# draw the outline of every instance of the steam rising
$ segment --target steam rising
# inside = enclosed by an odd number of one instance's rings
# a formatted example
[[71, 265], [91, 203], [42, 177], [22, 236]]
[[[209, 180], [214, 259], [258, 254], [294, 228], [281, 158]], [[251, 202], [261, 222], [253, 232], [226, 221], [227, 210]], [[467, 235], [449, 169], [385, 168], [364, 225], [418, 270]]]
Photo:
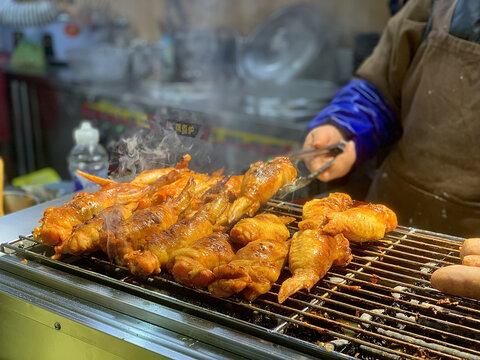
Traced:
[[159, 129], [155, 130], [145, 129], [138, 130], [129, 137], [123, 138], [109, 146], [111, 150], [112, 157], [111, 162], [116, 169], [112, 175], [118, 182], [130, 181], [137, 175], [145, 170], [175, 166], [176, 163], [183, 159], [183, 156], [188, 153], [193, 157], [189, 167], [193, 170], [204, 172], [210, 172], [218, 169], [212, 169], [212, 162], [210, 157], [212, 145], [197, 139], [180, 136], [173, 130], [163, 126]]

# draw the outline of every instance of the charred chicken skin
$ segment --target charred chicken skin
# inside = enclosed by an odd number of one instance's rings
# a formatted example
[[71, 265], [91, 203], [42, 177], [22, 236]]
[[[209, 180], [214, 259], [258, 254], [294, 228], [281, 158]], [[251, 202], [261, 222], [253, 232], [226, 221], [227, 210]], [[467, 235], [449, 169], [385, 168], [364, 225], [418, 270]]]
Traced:
[[225, 190], [229, 192], [230, 198], [232, 200], [234, 200], [239, 197], [241, 193], [241, 189], [244, 176], [245, 175], [235, 175], [229, 177], [225, 185]]
[[263, 214], [259, 214], [252, 218], [245, 218], [236, 223], [230, 232], [231, 241], [241, 245], [245, 245], [250, 242], [261, 239], [273, 239], [279, 241], [285, 241], [290, 237], [290, 233], [285, 224], [290, 223], [296, 219], [292, 217], [277, 216], [273, 214], [265, 213]]
[[220, 265], [228, 263], [233, 257], [234, 253], [230, 244], [228, 235], [220, 232], [214, 232], [214, 233], [198, 240], [191, 245], [183, 248], [178, 249], [172, 252], [169, 263], [167, 266], [170, 270], [176, 281], [190, 287], [206, 287], [216, 279], [212, 270]]
[[249, 243], [238, 251], [233, 259], [227, 264], [216, 267], [213, 271], [217, 279], [213, 283], [209, 285], [209, 290], [214, 297], [228, 297], [239, 292], [247, 301], [252, 301], [260, 295], [269, 291], [273, 284], [278, 278], [283, 267], [288, 253], [289, 241], [265, 240], [257, 240]]
[[302, 216], [303, 220], [299, 224], [299, 229], [303, 230], [310, 229], [318, 229], [323, 227], [327, 221], [327, 215], [333, 212], [339, 212], [347, 210], [348, 208], [352, 206], [353, 202], [349, 195], [342, 193], [332, 193], [327, 197], [319, 199], [314, 199], [305, 203], [303, 207]]
[[192, 217], [183, 219], [179, 221], [167, 229], [159, 233], [151, 233], [144, 239], [140, 250], [135, 250], [128, 253], [124, 256], [125, 262], [131, 272], [136, 275], [145, 276], [156, 273], [160, 273], [162, 267], [169, 263], [170, 257], [175, 250], [192, 245], [196, 241], [206, 236], [210, 235], [213, 231], [216, 220], [223, 212], [227, 208], [228, 199], [226, 193], [223, 192], [218, 195], [216, 200], [206, 204]]
[[122, 221], [119, 225], [105, 230], [102, 235], [101, 242], [102, 249], [106, 252], [110, 259], [114, 260], [118, 265], [124, 265], [124, 257], [132, 252], [143, 248], [148, 237], [152, 234], [162, 232], [177, 222], [179, 216], [188, 206], [194, 196], [195, 188], [194, 178], [190, 178], [183, 190], [175, 199], [170, 199], [164, 203], [140, 210], [136, 211], [131, 217]]
[[332, 265], [341, 266], [346, 266], [351, 260], [351, 253], [348, 240], [341, 234], [334, 236], [323, 234], [319, 231], [310, 229], [296, 232], [292, 237], [289, 258], [289, 269], [293, 276], [283, 282], [278, 294], [278, 300], [280, 304], [291, 295], [302, 289], [310, 290], [328, 271]]
[[379, 204], [367, 204], [354, 207], [342, 212], [333, 212], [327, 215], [328, 222], [323, 228], [324, 232], [334, 235], [342, 232], [348, 240], [355, 242], [364, 242], [382, 239], [386, 233], [394, 229], [397, 225], [397, 221], [396, 214], [386, 206]]
[[236, 199], [229, 211], [228, 218], [229, 223], [232, 224], [246, 214], [251, 217], [257, 212], [260, 207], [264, 204], [283, 186], [295, 180], [297, 172], [290, 160], [286, 157], [277, 157], [267, 163], [260, 161], [252, 164], [247, 172], [246, 172], [242, 181], [240, 198]]

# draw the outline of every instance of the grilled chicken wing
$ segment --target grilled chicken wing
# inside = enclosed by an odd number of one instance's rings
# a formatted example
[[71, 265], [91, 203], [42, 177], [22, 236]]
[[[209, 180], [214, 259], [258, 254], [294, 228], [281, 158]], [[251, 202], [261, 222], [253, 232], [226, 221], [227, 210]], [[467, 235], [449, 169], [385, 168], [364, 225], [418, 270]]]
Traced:
[[239, 197], [241, 193], [241, 188], [244, 176], [245, 175], [236, 175], [234, 176], [230, 176], [227, 181], [225, 185], [225, 190], [229, 191], [230, 198], [233, 200]]
[[45, 210], [43, 218], [40, 221], [42, 225], [34, 229], [33, 235], [35, 239], [42, 241], [44, 245], [61, 245], [70, 235], [74, 227], [81, 224], [90, 219], [104, 209], [116, 204], [121, 205], [134, 204], [133, 208], [137, 207], [142, 208], [150, 205], [152, 195], [164, 186], [170, 183], [180, 176], [181, 172], [175, 170], [158, 179], [149, 186], [145, 187], [136, 185], [131, 183], [117, 183], [107, 184], [95, 193], [80, 193], [67, 203], [60, 207], [51, 207]]
[[222, 191], [225, 184], [226, 180], [220, 173], [215, 173], [209, 178], [208, 175], [202, 174], [200, 179], [198, 175], [195, 178], [199, 183], [195, 192], [195, 196], [192, 201], [188, 207], [182, 215], [182, 216], [187, 218], [192, 216], [205, 204], [212, 201], [217, 198], [218, 194]]
[[[139, 174], [136, 178], [131, 181], [131, 183], [140, 186], [147, 186], [153, 184], [156, 180], [165, 175], [176, 169], [179, 170], [183, 170], [188, 169], [188, 164], [191, 158], [190, 154], [186, 154], [183, 160], [177, 164], [175, 168], [172, 167], [156, 169], [146, 170]], [[103, 178], [77, 170], [77, 174], [96, 184], [100, 186], [104, 186], [110, 184], [117, 183], [115, 180], [106, 178], [108, 179]]]
[[191, 177], [183, 190], [175, 199], [170, 199], [164, 203], [140, 210], [136, 211], [130, 218], [124, 220], [118, 226], [107, 229], [102, 233], [101, 246], [110, 258], [120, 265], [124, 265], [124, 256], [134, 251], [142, 249], [145, 244], [147, 238], [153, 233], [158, 233], [165, 230], [177, 222], [179, 216], [187, 207], [194, 196], [195, 188], [195, 182]]
[[[163, 202], [168, 198], [172, 196], [177, 196], [181, 191], [190, 177], [194, 178], [196, 184], [195, 193], [196, 202], [201, 203], [201, 200], [200, 200], [205, 193], [223, 179], [222, 175], [218, 173], [215, 173], [210, 176], [207, 174], [194, 173], [193, 171], [189, 171], [184, 173], [184, 175], [176, 181], [163, 187], [155, 194], [155, 198], [157, 202]], [[194, 204], [192, 202], [191, 206]]]
[[109, 184], [117, 183], [115, 180], [106, 178], [102, 178], [91, 174], [86, 173], [80, 170], [76, 170], [76, 173], [81, 176], [97, 185], [101, 186], [105, 186]]
[[72, 232], [73, 227], [81, 224], [91, 218], [102, 210], [115, 204], [126, 204], [138, 201], [145, 195], [144, 188], [128, 183], [110, 184], [105, 186], [95, 193], [80, 193], [67, 203], [60, 207], [51, 207], [45, 210], [43, 218], [40, 221], [42, 225], [34, 229], [33, 235], [35, 239], [41, 240], [44, 245], [58, 245], [64, 242]]
[[268, 292], [273, 284], [278, 278], [283, 267], [288, 253], [289, 242], [273, 240], [257, 240], [249, 243], [238, 251], [232, 261], [227, 264], [216, 267], [213, 271], [217, 279], [216, 281], [209, 285], [209, 290], [214, 297], [227, 297], [239, 292], [247, 301], [252, 301], [260, 295]]
[[168, 266], [176, 281], [190, 287], [206, 287], [215, 280], [215, 276], [212, 270], [216, 267], [229, 262], [233, 258], [234, 253], [228, 240], [229, 238], [227, 234], [218, 232], [214, 233], [198, 240], [191, 245], [172, 252]]
[[114, 205], [103, 210], [97, 215], [74, 228], [72, 233], [62, 244], [55, 247], [56, 254], [54, 258], [59, 259], [65, 254], [79, 255], [82, 254], [89, 254], [93, 252], [101, 250], [101, 245], [100, 240], [102, 232], [104, 228], [110, 228], [118, 226], [121, 221], [131, 216], [132, 212], [131, 207], [122, 205]]
[[263, 213], [264, 214], [259, 214], [252, 218], [245, 218], [236, 223], [230, 232], [231, 241], [241, 245], [245, 245], [250, 242], [261, 239], [273, 239], [279, 241], [285, 241], [290, 237], [290, 233], [288, 229], [285, 225], [295, 220], [295, 218], [282, 216], [279, 217], [273, 214]]
[[170, 167], [157, 169], [146, 170], [142, 172], [136, 177], [131, 181], [131, 183], [142, 186], [146, 186], [151, 184], [161, 177], [167, 174], [174, 169], [188, 171], [188, 165], [192, 157], [188, 154], [186, 154], [183, 159], [183, 160], [176, 164], [175, 168]]
[[342, 212], [333, 212], [327, 215], [328, 221], [323, 229], [326, 233], [333, 234], [343, 233], [350, 241], [359, 242], [363, 242], [377, 240], [383, 238], [386, 232], [393, 230], [397, 225], [397, 221], [396, 214], [386, 206], [379, 204], [367, 204], [354, 207]]
[[299, 229], [305, 230], [306, 229], [317, 229], [322, 227], [327, 221], [327, 215], [332, 212], [338, 212], [347, 210], [348, 208], [352, 206], [353, 202], [349, 195], [342, 193], [331, 193], [328, 197], [319, 199], [314, 199], [305, 203], [303, 206], [303, 211], [302, 215], [303, 219], [299, 224]]
[[286, 157], [277, 157], [267, 163], [259, 161], [251, 165], [249, 169], [244, 176], [241, 187], [241, 195], [233, 204], [229, 211], [228, 220], [231, 225], [247, 213], [251, 218], [261, 206], [265, 203], [283, 186], [293, 181], [297, 177], [297, 172], [290, 160]]
[[134, 251], [130, 252], [124, 256], [125, 262], [133, 274], [144, 276], [154, 273], [159, 273], [162, 267], [168, 263], [171, 255], [175, 250], [189, 246], [199, 239], [212, 233], [216, 219], [220, 216], [227, 206], [228, 200], [226, 193], [222, 193], [218, 195], [216, 200], [206, 204], [192, 217], [183, 219], [173, 225], [163, 232], [150, 234], [144, 241], [142, 250]]
[[288, 297], [303, 288], [309, 291], [328, 271], [333, 264], [339, 266], [346, 266], [352, 258], [348, 241], [343, 235], [339, 234], [335, 236], [324, 234], [317, 230], [302, 230], [295, 233], [292, 238], [289, 256], [289, 268], [293, 276], [283, 282], [278, 294], [278, 300], [280, 304]]

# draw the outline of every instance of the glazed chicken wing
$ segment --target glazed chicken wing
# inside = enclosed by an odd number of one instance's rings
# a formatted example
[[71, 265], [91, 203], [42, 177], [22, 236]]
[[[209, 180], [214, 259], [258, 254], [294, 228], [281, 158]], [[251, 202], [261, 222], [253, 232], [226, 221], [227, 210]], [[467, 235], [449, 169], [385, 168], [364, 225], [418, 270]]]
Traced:
[[103, 232], [101, 242], [102, 249], [106, 252], [110, 259], [114, 260], [118, 265], [124, 265], [124, 256], [136, 250], [142, 249], [145, 244], [147, 238], [153, 233], [158, 233], [165, 230], [177, 222], [179, 216], [187, 207], [194, 196], [195, 188], [195, 182], [191, 177], [183, 190], [175, 199], [170, 199], [164, 203], [137, 211], [130, 217], [121, 222], [118, 226], [111, 227]]
[[229, 211], [228, 218], [229, 223], [232, 224], [246, 214], [252, 217], [262, 205], [266, 203], [281, 187], [295, 180], [297, 172], [290, 160], [286, 157], [277, 157], [267, 163], [260, 161], [252, 164], [244, 176], [241, 187], [241, 196], [234, 202]]
[[82, 254], [89, 254], [101, 250], [100, 240], [102, 231], [105, 228], [114, 227], [118, 226], [121, 221], [131, 216], [132, 210], [129, 206], [119, 205], [114, 205], [101, 211], [99, 214], [88, 220], [84, 223], [74, 227], [73, 231], [69, 237], [62, 244], [55, 247], [55, 259], [60, 259], [65, 254], [79, 255]]
[[339, 234], [335, 236], [324, 234], [317, 230], [302, 230], [295, 233], [292, 238], [289, 256], [289, 269], [293, 276], [283, 282], [278, 294], [278, 300], [281, 304], [286, 298], [302, 289], [310, 290], [328, 271], [333, 264], [339, 266], [346, 266], [351, 259], [351, 253], [348, 241], [343, 235]]
[[343, 233], [350, 241], [359, 242], [364, 242], [382, 239], [386, 233], [394, 229], [397, 225], [397, 221], [396, 214], [386, 206], [379, 204], [368, 204], [351, 208], [343, 212], [333, 212], [327, 215], [328, 221], [323, 229], [326, 233], [333, 234]]
[[186, 154], [183, 159], [183, 160], [176, 164], [175, 168], [170, 167], [157, 169], [146, 170], [142, 172], [131, 181], [131, 183], [142, 186], [146, 186], [151, 184], [161, 177], [167, 174], [171, 171], [175, 169], [188, 171], [188, 165], [192, 157], [188, 154]]
[[206, 287], [215, 280], [215, 276], [212, 270], [216, 267], [229, 262], [233, 258], [234, 253], [228, 240], [229, 238], [227, 234], [219, 232], [214, 233], [198, 240], [189, 246], [173, 251], [168, 266], [176, 281], [190, 287]]
[[223, 179], [220, 171], [211, 175], [206, 174], [196, 173], [192, 171], [186, 171], [183, 176], [176, 181], [161, 188], [155, 195], [155, 200], [158, 202], [163, 202], [167, 199], [172, 196], [177, 196], [181, 191], [190, 177], [194, 178], [196, 184], [195, 193], [195, 198], [190, 206], [191, 208], [194, 203], [201, 203], [201, 198], [207, 191], [216, 186], [217, 183]]
[[[172, 167], [156, 169], [146, 170], [139, 174], [136, 178], [131, 181], [131, 183], [140, 186], [147, 186], [152, 184], [158, 179], [174, 170], [184, 170], [188, 169], [188, 164], [191, 158], [190, 154], [186, 154], [183, 160], [178, 163], [175, 168]], [[117, 183], [115, 180], [106, 178], [108, 179], [103, 178], [77, 170], [77, 174], [96, 184], [100, 186], [104, 186], [110, 184]]]
[[60, 207], [51, 207], [45, 210], [43, 218], [40, 221], [42, 225], [34, 229], [33, 235], [35, 239], [41, 240], [44, 245], [58, 245], [64, 242], [72, 232], [73, 227], [81, 224], [91, 218], [102, 210], [115, 204], [126, 204], [138, 201], [144, 196], [144, 188], [128, 183], [110, 184], [105, 186], [95, 193], [80, 193], [67, 203]]
[[[131, 208], [140, 207], [144, 207], [151, 203], [151, 196], [159, 189], [175, 180], [181, 173], [175, 170], [158, 179], [151, 185], [146, 187], [135, 185], [131, 183], [117, 183], [107, 184], [95, 193], [80, 193], [67, 203], [60, 207], [51, 207], [45, 210], [43, 218], [40, 221], [42, 225], [34, 229], [33, 235], [35, 239], [41, 240], [44, 245], [61, 245], [70, 235], [74, 227], [81, 224], [90, 219], [104, 209], [116, 204], [121, 205], [133, 204]], [[142, 206], [141, 203], [147, 204]]]
[[222, 193], [218, 195], [216, 200], [206, 204], [192, 217], [183, 219], [164, 231], [159, 233], [150, 233], [143, 241], [143, 245], [141, 250], [131, 251], [124, 256], [125, 262], [133, 274], [144, 276], [154, 273], [160, 273], [162, 267], [169, 263], [170, 257], [173, 252], [178, 249], [189, 246], [203, 237], [210, 235], [213, 231], [216, 220], [226, 208], [228, 201], [226, 193]]
[[278, 278], [283, 267], [288, 253], [289, 243], [285, 241], [269, 240], [257, 240], [249, 243], [238, 251], [232, 261], [227, 264], [216, 267], [213, 271], [217, 279], [213, 283], [209, 285], [209, 290], [214, 297], [227, 297], [239, 292], [247, 301], [252, 301], [260, 295], [269, 291], [273, 284]]
[[290, 237], [290, 233], [285, 224], [289, 223], [295, 220], [295, 218], [282, 216], [279, 217], [273, 214], [263, 213], [264, 214], [259, 214], [252, 218], [245, 218], [236, 223], [230, 232], [231, 241], [241, 245], [245, 245], [250, 242], [261, 239], [273, 239], [279, 241], [285, 241]]
[[208, 177], [208, 175], [202, 174], [203, 178], [199, 179], [198, 174], [195, 178], [197, 183], [197, 179], [200, 182], [195, 192], [195, 196], [192, 201], [188, 207], [182, 215], [182, 217], [190, 217], [194, 215], [203, 205], [216, 199], [220, 192], [224, 191], [224, 186], [227, 179], [221, 175], [221, 172], [217, 172]]
[[239, 197], [241, 193], [241, 188], [244, 176], [245, 175], [235, 175], [229, 177], [225, 185], [225, 190], [229, 192], [229, 194], [230, 198], [234, 200], [235, 199]]
[[353, 202], [349, 195], [342, 193], [331, 193], [328, 197], [319, 199], [314, 199], [307, 202], [303, 205], [303, 211], [302, 216], [303, 220], [299, 224], [299, 229], [305, 230], [306, 229], [317, 229], [322, 227], [326, 223], [328, 214], [332, 212], [338, 212], [347, 210], [348, 208], [352, 206]]

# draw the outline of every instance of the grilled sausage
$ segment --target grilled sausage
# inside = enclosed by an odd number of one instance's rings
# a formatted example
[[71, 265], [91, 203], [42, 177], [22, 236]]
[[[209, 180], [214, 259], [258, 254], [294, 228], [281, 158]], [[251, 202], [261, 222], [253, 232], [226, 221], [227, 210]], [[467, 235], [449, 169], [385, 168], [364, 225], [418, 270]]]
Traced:
[[468, 238], [470, 239], [466, 239], [460, 248], [460, 258], [463, 260], [464, 257], [470, 255], [480, 255], [480, 238]]
[[[480, 267], [480, 255], [468, 255], [464, 257], [463, 256], [462, 263], [463, 265], [470, 266], [475, 266]], [[479, 285], [480, 287], [480, 284]]]
[[432, 274], [431, 281], [431, 285], [438, 290], [448, 294], [463, 297], [467, 297], [480, 300], [480, 267], [461, 265], [450, 265], [437, 270]]

